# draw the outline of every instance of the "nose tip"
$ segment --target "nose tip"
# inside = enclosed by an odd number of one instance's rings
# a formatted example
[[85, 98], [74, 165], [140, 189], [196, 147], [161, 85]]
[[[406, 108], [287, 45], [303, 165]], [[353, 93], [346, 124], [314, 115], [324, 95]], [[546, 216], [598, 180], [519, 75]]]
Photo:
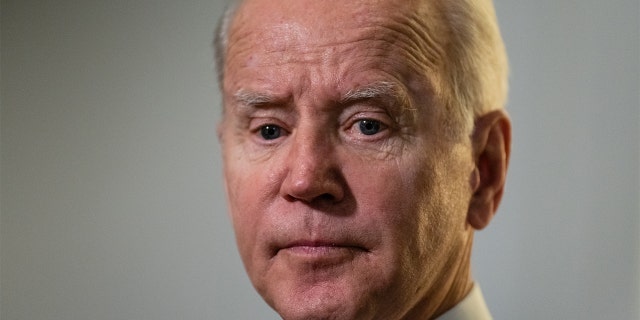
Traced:
[[328, 203], [332, 203], [339, 202], [344, 196], [344, 190], [342, 186], [341, 180], [336, 172], [327, 167], [319, 166], [314, 166], [291, 171], [284, 183], [284, 197], [291, 201], [301, 201], [309, 203], [319, 202]]
[[321, 202], [326, 204], [339, 202], [343, 199], [345, 191], [344, 182], [339, 166], [331, 149], [322, 146], [318, 143], [309, 145], [295, 145], [290, 153], [287, 162], [288, 170], [287, 175], [281, 186], [281, 192], [283, 197], [290, 201], [302, 201], [308, 203], [314, 203]]

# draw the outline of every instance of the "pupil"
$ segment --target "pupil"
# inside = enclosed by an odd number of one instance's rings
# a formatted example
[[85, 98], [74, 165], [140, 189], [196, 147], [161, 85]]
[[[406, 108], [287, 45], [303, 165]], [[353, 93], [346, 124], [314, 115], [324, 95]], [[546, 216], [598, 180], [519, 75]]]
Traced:
[[360, 130], [363, 134], [368, 135], [372, 135], [378, 133], [380, 129], [380, 124], [378, 121], [370, 120], [361, 120], [359, 124]]
[[280, 135], [280, 128], [276, 126], [272, 125], [266, 125], [261, 128], [261, 134], [264, 139], [269, 140], [275, 139], [279, 137]]

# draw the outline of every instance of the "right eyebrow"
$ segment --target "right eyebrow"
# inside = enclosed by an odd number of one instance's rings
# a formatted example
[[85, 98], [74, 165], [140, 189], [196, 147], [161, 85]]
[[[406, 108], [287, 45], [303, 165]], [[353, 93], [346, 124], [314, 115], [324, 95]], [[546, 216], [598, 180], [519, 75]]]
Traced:
[[258, 107], [264, 105], [277, 103], [281, 100], [273, 96], [244, 89], [239, 89], [233, 96], [236, 103], [242, 105], [246, 107]]

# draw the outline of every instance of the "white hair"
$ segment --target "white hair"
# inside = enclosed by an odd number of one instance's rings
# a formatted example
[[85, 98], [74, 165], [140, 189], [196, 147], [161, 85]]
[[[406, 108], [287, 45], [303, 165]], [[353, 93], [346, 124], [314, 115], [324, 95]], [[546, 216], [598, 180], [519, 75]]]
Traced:
[[233, 1], [227, 5], [223, 14], [217, 24], [214, 34], [213, 45], [216, 71], [218, 82], [221, 88], [224, 77], [224, 67], [226, 56], [226, 51], [228, 46], [229, 30], [231, 23], [239, 5], [237, 1]]
[[446, 71], [441, 75], [443, 82], [444, 96], [455, 117], [459, 118], [468, 129], [473, 128], [474, 119], [490, 111], [504, 108], [507, 99], [508, 87], [508, 64], [506, 52], [500, 33], [492, 0], [457, 0], [448, 2], [443, 7], [444, 18], [451, 31], [449, 35], [451, 43], [447, 49]]

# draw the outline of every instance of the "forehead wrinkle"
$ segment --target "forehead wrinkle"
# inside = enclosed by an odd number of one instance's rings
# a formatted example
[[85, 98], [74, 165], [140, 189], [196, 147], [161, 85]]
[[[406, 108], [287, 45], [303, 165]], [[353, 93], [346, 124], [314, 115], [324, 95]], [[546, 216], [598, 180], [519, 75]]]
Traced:
[[385, 42], [405, 53], [405, 57], [408, 62], [419, 68], [424, 72], [431, 71], [436, 71], [444, 61], [444, 55], [443, 44], [440, 37], [436, 32], [435, 28], [429, 26], [429, 21], [430, 17], [425, 16], [425, 13], [414, 13], [409, 15], [400, 14], [386, 19], [379, 18], [380, 21], [375, 21], [372, 26], [368, 27], [368, 33], [371, 38]]
[[[339, 66], [337, 70], [333, 70], [331, 78], [340, 83], [352, 77], [356, 73], [374, 69], [401, 81], [412, 94], [405, 99], [409, 101], [405, 106], [422, 105], [421, 100], [435, 97], [421, 97], [425, 95], [436, 94], [440, 91], [440, 67], [443, 62], [443, 36], [438, 9], [430, 5], [417, 7], [413, 1], [411, 11], [406, 10], [388, 11], [369, 11], [369, 7], [362, 8], [367, 14], [357, 15], [351, 20], [342, 20], [329, 26], [332, 30], [319, 33], [317, 28], [306, 30], [310, 32], [304, 41], [278, 42], [287, 46], [276, 46], [269, 39], [278, 35], [268, 31], [274, 24], [265, 24], [266, 28], [245, 28], [244, 23], [237, 24], [232, 37], [236, 40], [229, 48], [238, 53], [228, 56], [229, 62], [235, 66], [237, 71], [255, 67], [270, 67], [274, 70], [283, 70], [302, 64], [306, 64], [304, 76], [293, 81], [302, 87], [290, 93], [296, 96], [308, 91], [308, 81], [316, 76], [317, 70]], [[355, 58], [355, 64], [343, 65], [347, 57]], [[277, 33], [291, 30], [276, 27]], [[387, 60], [383, 65], [378, 58]], [[236, 81], [230, 87], [241, 84]], [[258, 47], [250, 46], [257, 41]], [[342, 26], [348, 30], [339, 30]], [[305, 26], [305, 22], [297, 21]], [[292, 38], [301, 40], [299, 36]]]

